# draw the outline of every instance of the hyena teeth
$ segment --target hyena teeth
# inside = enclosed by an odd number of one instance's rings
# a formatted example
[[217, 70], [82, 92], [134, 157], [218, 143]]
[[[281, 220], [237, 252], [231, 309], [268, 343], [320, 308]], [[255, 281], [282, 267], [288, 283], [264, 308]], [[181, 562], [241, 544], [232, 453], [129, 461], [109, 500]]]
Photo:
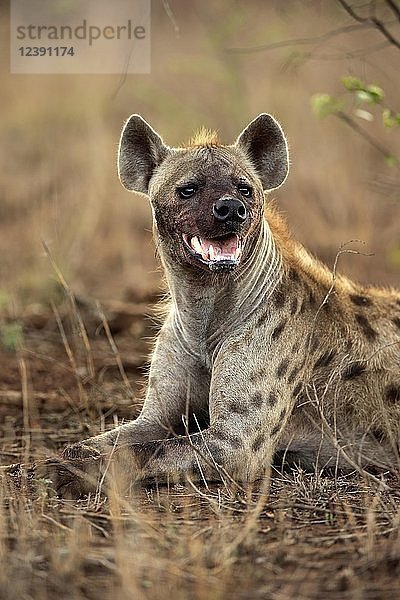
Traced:
[[203, 256], [203, 249], [199, 239], [197, 236], [195, 236], [191, 239], [190, 243], [194, 251], [198, 254], [202, 256]]
[[211, 243], [208, 250], [209, 258], [212, 261], [217, 259], [217, 253], [216, 253], [213, 245]]

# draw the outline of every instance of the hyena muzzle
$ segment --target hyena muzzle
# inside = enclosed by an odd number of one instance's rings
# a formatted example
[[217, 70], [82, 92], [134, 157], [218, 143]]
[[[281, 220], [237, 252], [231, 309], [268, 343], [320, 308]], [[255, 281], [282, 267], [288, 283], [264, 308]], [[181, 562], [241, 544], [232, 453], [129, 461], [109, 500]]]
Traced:
[[36, 475], [49, 477], [60, 494], [78, 495], [92, 490], [111, 478], [116, 467], [128, 486], [138, 480], [185, 476], [195, 479], [213, 480], [227, 478], [248, 483], [263, 476], [273, 461], [291, 461], [309, 468], [351, 469], [366, 466], [386, 470], [398, 456], [400, 397], [400, 296], [397, 291], [364, 288], [330, 272], [291, 237], [281, 216], [268, 200], [268, 192], [282, 185], [288, 173], [288, 147], [281, 127], [271, 115], [261, 114], [244, 129], [233, 145], [222, 145], [213, 132], [202, 131], [183, 148], [167, 147], [161, 138], [139, 115], [131, 115], [122, 132], [118, 160], [120, 180], [127, 189], [149, 195], [154, 219], [154, 235], [169, 288], [170, 302], [168, 314], [156, 340], [142, 413], [136, 420], [65, 449], [60, 459], [36, 466]]

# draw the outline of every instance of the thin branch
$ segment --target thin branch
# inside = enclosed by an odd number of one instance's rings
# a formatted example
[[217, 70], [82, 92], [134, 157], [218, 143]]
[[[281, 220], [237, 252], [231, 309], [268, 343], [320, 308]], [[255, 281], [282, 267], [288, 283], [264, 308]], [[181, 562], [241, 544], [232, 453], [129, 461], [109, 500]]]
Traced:
[[310, 60], [337, 61], [342, 60], [346, 60], [358, 58], [364, 58], [369, 55], [378, 52], [387, 48], [387, 47], [391, 45], [387, 40], [382, 42], [375, 44], [365, 48], [359, 48], [353, 51], [349, 50], [334, 54], [335, 53], [321, 53], [317, 54], [314, 50], [303, 54], [302, 58]]
[[394, 0], [386, 0], [386, 4], [391, 8], [392, 12], [396, 15], [400, 22], [400, 8], [396, 3]]
[[323, 42], [342, 34], [373, 27], [373, 25], [368, 23], [363, 24], [344, 26], [328, 32], [319, 36], [307, 38], [300, 38], [282, 41], [245, 48], [228, 48], [226, 52], [233, 53], [242, 53], [244, 54], [270, 50], [299, 45], [311, 45]]
[[[350, 117], [346, 113], [339, 111], [334, 114], [349, 126], [362, 137], [373, 147], [379, 152], [386, 158], [393, 156], [389, 150], [383, 146], [373, 137], [357, 123]], [[392, 157], [396, 160], [396, 164], [398, 165], [398, 160], [396, 157]]]
[[337, 0], [340, 4], [346, 11], [349, 15], [361, 25], [366, 25], [370, 24], [381, 32], [391, 44], [400, 49], [400, 41], [396, 39], [388, 29], [386, 24], [375, 16], [371, 15], [368, 17], [363, 17], [356, 13], [354, 9], [344, 0]]
[[76, 320], [78, 333], [82, 340], [86, 353], [87, 370], [92, 380], [94, 379], [95, 373], [93, 358], [88, 336], [81, 316], [77, 306], [75, 297], [72, 290], [65, 279], [61, 271], [52, 255], [46, 242], [42, 239], [42, 245], [49, 260], [68, 299], [69, 299], [73, 314]]

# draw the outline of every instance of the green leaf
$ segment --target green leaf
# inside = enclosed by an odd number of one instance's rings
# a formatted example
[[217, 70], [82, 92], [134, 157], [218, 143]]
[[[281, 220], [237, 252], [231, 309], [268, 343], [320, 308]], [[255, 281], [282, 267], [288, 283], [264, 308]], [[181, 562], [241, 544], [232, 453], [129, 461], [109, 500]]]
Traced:
[[384, 93], [380, 94], [377, 92], [372, 92], [368, 89], [366, 90], [358, 90], [356, 93], [356, 97], [359, 102], [365, 102], [369, 104], [376, 104], [380, 103], [383, 99], [383, 94]]
[[360, 102], [364, 102], [371, 103], [371, 97], [369, 93], [365, 90], [357, 90], [355, 94], [356, 95], [356, 99]]
[[387, 109], [387, 108], [383, 110], [382, 114], [382, 118], [384, 127], [388, 128], [392, 128], [394, 124], [390, 109]]
[[367, 92], [370, 96], [372, 100], [372, 103], [381, 103], [384, 99], [385, 94], [382, 88], [375, 84], [371, 84], [367, 86]]
[[345, 76], [341, 78], [341, 81], [343, 85], [347, 90], [352, 91], [361, 90], [365, 88], [365, 84], [359, 79], [355, 77], [351, 76]]
[[317, 117], [322, 119], [326, 117], [331, 114], [334, 114], [342, 110], [344, 105], [343, 101], [336, 98], [328, 94], [323, 94], [314, 94], [311, 98], [311, 103], [313, 111]]
[[395, 127], [400, 126], [400, 113], [395, 113], [389, 109], [387, 108], [383, 110], [382, 115], [383, 123], [386, 128], [391, 129]]
[[362, 102], [366, 102], [370, 104], [377, 104], [382, 102], [384, 98], [384, 93], [383, 89], [379, 86], [375, 84], [367, 84], [361, 80], [355, 77], [351, 76], [346, 76], [341, 78], [341, 81], [344, 87], [349, 91], [356, 92], [356, 97], [358, 101]]

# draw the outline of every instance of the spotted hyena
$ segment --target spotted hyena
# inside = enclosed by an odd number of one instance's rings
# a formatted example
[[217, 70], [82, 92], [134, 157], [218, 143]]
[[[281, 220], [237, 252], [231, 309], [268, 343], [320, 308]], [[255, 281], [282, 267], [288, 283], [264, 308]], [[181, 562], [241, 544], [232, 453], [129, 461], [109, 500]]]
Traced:
[[[400, 403], [400, 295], [397, 291], [361, 286], [342, 276], [336, 276], [293, 239], [284, 221], [269, 199], [269, 192], [284, 183], [288, 173], [288, 148], [282, 128], [272, 116], [262, 113], [243, 130], [233, 145], [222, 145], [214, 132], [201, 131], [185, 147], [172, 148], [138, 115], [131, 115], [123, 129], [119, 149], [119, 176], [126, 189], [148, 195], [153, 213], [154, 235], [168, 285], [170, 298], [168, 314], [158, 336], [152, 358], [144, 407], [137, 420], [67, 448], [58, 462], [46, 465], [59, 492], [83, 493], [104, 480], [112, 464], [119, 465], [127, 482], [178, 475], [215, 480], [227, 476], [247, 483], [263, 476], [272, 460], [297, 462], [308, 468], [356, 468], [363, 465], [386, 470], [398, 454]], [[146, 200], [136, 196], [134, 202]]]

